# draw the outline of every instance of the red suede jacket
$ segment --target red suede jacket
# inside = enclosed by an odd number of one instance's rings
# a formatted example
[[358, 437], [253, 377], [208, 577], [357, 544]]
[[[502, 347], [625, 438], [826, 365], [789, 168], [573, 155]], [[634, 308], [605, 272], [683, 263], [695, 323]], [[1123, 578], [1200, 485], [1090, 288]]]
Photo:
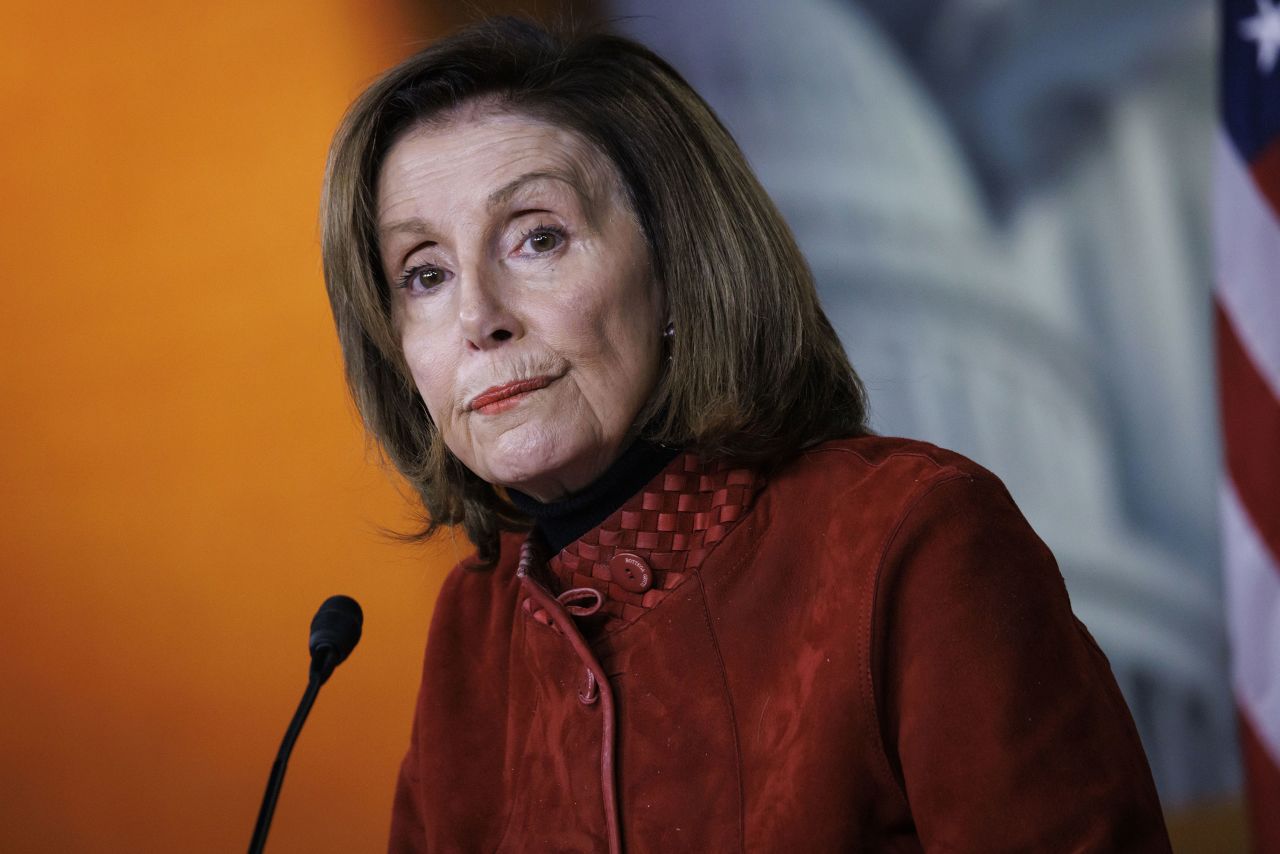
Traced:
[[417, 715], [393, 810], [390, 851], [836, 852], [841, 851], [1169, 851], [1159, 804], [1137, 732], [1103, 655], [1073, 614], [1056, 564], [994, 476], [961, 456], [921, 443], [869, 436], [819, 445], [768, 477], [683, 454], [601, 525], [547, 561], [515, 536], [504, 537], [501, 565], [489, 573], [455, 568], [441, 593], [431, 628]]

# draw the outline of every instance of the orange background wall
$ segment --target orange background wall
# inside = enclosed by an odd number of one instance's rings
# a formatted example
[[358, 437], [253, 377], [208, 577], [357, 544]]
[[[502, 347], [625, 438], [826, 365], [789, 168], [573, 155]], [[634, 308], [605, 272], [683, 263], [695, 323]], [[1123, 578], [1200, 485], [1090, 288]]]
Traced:
[[422, 645], [434, 593], [462, 542], [421, 549], [390, 544], [376, 528], [406, 524], [404, 503], [367, 449], [343, 387], [320, 271], [315, 210], [327, 140], [348, 102], [378, 70], [413, 49], [415, 26], [392, 0], [183, 3], [8, 2], [0, 32], [0, 688], [0, 852], [233, 851], [246, 848], [271, 760], [305, 683], [307, 623], [323, 597], [346, 591], [366, 607], [363, 644], [325, 687], [295, 753], [271, 837], [270, 851], [374, 851], [383, 847], [396, 765], [406, 745]]

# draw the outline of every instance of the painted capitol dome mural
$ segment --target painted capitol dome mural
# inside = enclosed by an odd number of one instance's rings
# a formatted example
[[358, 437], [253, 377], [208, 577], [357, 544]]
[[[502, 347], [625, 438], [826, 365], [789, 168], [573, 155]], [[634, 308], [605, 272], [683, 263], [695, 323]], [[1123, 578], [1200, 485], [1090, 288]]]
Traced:
[[804, 2], [631, 0], [609, 4], [621, 30], [648, 43], [674, 63], [718, 110], [793, 226], [817, 276], [825, 305], [870, 393], [876, 431], [922, 438], [967, 454], [999, 475], [1059, 560], [1076, 612], [1107, 653], [1139, 726], [1166, 807], [1234, 789], [1239, 777], [1221, 606], [1215, 494], [1218, 448], [1210, 340], [1209, 230], [1206, 209], [1213, 77], [1211, 7], [1203, 2], [1133, 2], [1114, 9], [1044, 0]]

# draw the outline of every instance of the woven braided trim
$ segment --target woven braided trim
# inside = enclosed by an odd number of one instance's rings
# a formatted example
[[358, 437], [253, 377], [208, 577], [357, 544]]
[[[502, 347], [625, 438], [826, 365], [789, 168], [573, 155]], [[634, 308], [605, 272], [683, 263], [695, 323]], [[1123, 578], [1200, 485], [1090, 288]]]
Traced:
[[[712, 548], [744, 517], [759, 487], [759, 476], [753, 471], [724, 461], [706, 462], [690, 451], [676, 458], [643, 489], [599, 525], [569, 545], [547, 563], [561, 590], [589, 586], [604, 594], [602, 631], [613, 631], [628, 625], [664, 600], [699, 568]], [[629, 592], [612, 579], [608, 563], [619, 552], [635, 553], [649, 563], [653, 573], [653, 587], [642, 593]], [[543, 623], [549, 619], [526, 601], [526, 610]]]

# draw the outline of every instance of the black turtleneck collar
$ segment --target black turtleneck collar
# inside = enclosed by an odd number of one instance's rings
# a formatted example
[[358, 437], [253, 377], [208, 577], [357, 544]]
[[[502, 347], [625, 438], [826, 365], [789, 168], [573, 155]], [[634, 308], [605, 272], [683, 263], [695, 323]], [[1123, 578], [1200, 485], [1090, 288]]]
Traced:
[[531, 517], [553, 555], [602, 522], [661, 471], [680, 451], [638, 439], [591, 484], [581, 491], [558, 501], [544, 503], [513, 489], [507, 490], [511, 500], [520, 511]]

